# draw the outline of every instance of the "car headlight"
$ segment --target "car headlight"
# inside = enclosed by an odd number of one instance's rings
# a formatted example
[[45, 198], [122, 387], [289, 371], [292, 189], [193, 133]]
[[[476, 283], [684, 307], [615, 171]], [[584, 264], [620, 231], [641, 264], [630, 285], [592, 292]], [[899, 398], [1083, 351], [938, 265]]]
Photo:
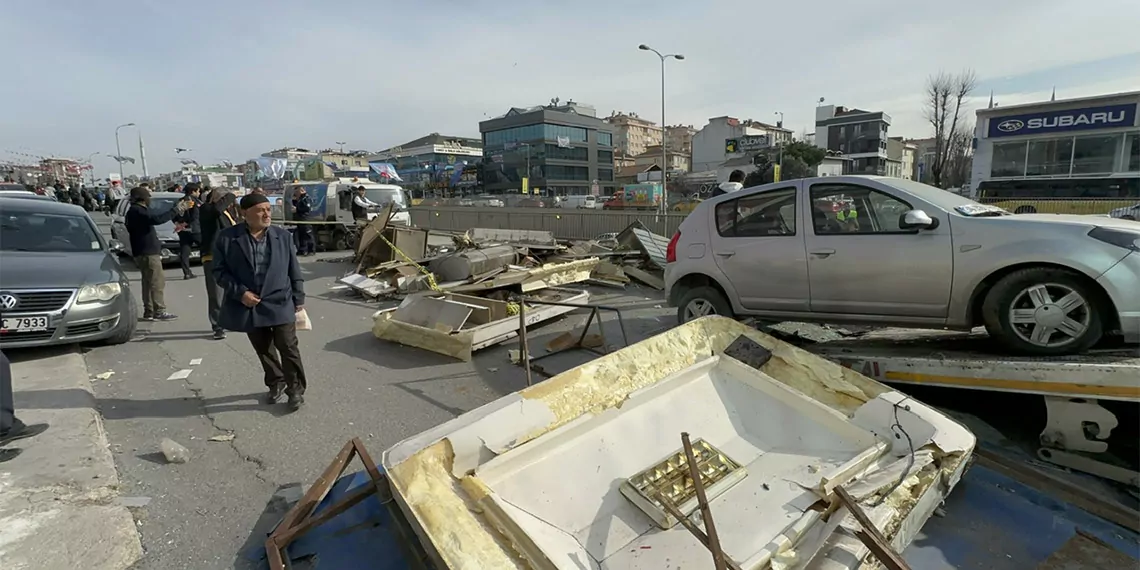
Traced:
[[120, 284], [115, 282], [95, 285], [86, 285], [81, 288], [78, 294], [76, 303], [108, 302], [112, 300], [122, 293], [122, 288]]
[[1112, 228], [1096, 227], [1089, 232], [1088, 236], [1099, 241], [1117, 246], [1134, 251], [1140, 251], [1140, 232], [1134, 232]]

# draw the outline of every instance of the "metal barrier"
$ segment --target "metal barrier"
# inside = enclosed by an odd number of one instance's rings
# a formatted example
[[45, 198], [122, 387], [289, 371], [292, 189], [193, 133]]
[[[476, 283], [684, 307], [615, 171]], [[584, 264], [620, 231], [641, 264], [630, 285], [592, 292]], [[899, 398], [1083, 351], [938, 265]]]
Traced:
[[1027, 198], [986, 197], [976, 198], [980, 203], [994, 205], [1013, 213], [1046, 213], [1088, 215], [1100, 215], [1107, 214], [1116, 209], [1129, 207], [1137, 203], [1140, 199], [1134, 198]]
[[652, 232], [670, 238], [688, 214], [660, 214], [644, 211], [614, 211], [566, 209], [520, 208], [434, 207], [410, 207], [411, 221], [414, 226], [431, 230], [456, 231], [465, 231], [472, 228], [492, 228], [551, 231], [558, 239], [591, 239], [601, 234], [620, 232], [638, 219]]

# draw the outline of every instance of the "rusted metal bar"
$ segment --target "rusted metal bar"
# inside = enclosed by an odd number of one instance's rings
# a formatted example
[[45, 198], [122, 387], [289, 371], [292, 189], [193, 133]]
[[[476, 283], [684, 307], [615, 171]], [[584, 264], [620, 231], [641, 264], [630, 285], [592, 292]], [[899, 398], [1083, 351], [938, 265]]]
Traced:
[[522, 297], [519, 297], [517, 301], [519, 309], [519, 331], [520, 361], [523, 365], [526, 377], [526, 383], [528, 387], [532, 385], [532, 375], [530, 357], [529, 353], [525, 303]]
[[835, 487], [835, 493], [840, 502], [847, 508], [862, 528], [862, 531], [854, 531], [855, 536], [865, 545], [887, 570], [911, 570], [910, 566], [885, 538], [859, 505], [855, 499], [842, 487]]
[[[659, 491], [656, 498], [666, 512], [678, 520], [702, 545], [711, 550], [708, 537], [705, 532], [701, 529], [682, 513]], [[726, 566], [731, 570], [741, 570], [738, 564], [726, 557], [725, 560]]]
[[688, 433], [682, 432], [681, 437], [691, 478], [693, 483], [703, 521], [707, 534], [708, 546], [713, 558], [715, 570], [726, 570], [725, 559], [720, 544], [703, 484]]

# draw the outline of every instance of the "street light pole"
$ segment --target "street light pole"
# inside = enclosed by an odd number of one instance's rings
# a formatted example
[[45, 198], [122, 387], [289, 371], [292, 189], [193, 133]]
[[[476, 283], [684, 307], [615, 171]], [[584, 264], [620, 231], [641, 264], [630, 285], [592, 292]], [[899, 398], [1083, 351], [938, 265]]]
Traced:
[[[784, 145], [782, 140], [780, 146], [779, 159], [779, 164], [782, 176]], [[780, 116], [780, 120], [777, 126], [780, 128], [783, 128], [784, 116], [783, 112], [778, 111], [774, 113]]]
[[92, 158], [95, 156], [101, 154], [98, 152], [94, 152], [89, 155], [86, 160], [86, 164], [89, 166], [92, 185], [95, 186], [95, 180], [94, 167], [92, 163]]
[[661, 143], [662, 149], [662, 212], [668, 212], [668, 199], [667, 178], [668, 164], [666, 108], [665, 71], [665, 63], [667, 59], [672, 58], [679, 61], [686, 58], [681, 54], [663, 54], [657, 50], [645, 44], [642, 44], [638, 46], [640, 50], [651, 51], [659, 57], [661, 66], [661, 117], [662, 139]]
[[141, 135], [141, 129], [138, 129], [138, 133], [140, 156], [141, 166], [143, 174], [143, 178], [145, 179], [149, 177], [148, 172], [146, 161], [145, 150], [143, 143], [143, 139]]
[[119, 138], [119, 131], [121, 128], [135, 126], [133, 122], [117, 126], [115, 131], [116, 149], [116, 160], [119, 162], [120, 178], [121, 183], [125, 185], [125, 178], [123, 168], [123, 158]]

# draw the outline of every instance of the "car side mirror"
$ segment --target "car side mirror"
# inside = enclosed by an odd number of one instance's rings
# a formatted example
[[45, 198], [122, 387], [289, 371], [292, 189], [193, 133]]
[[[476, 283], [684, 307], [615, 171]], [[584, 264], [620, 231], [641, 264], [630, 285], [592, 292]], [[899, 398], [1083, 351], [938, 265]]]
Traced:
[[123, 251], [124, 247], [123, 243], [115, 239], [110, 239], [108, 246], [110, 251], [115, 252], [119, 252]]
[[910, 210], [900, 216], [899, 225], [900, 229], [908, 230], [913, 229], [917, 230], [924, 229], [931, 230], [939, 227], [939, 219], [930, 217], [924, 210]]

